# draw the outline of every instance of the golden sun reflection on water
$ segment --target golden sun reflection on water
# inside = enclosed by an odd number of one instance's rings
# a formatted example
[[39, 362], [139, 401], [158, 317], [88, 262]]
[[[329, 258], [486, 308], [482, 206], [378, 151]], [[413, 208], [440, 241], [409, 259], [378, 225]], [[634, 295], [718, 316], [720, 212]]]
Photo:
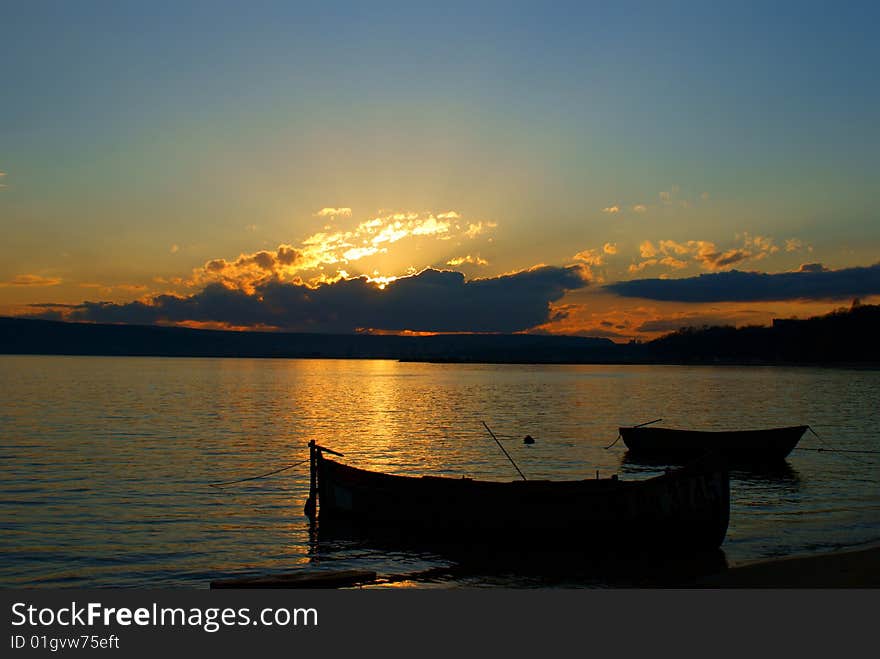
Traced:
[[[644, 478], [653, 471], [627, 462], [620, 445], [606, 451], [621, 425], [664, 417], [664, 425], [712, 429], [810, 423], [828, 442], [852, 448], [877, 449], [880, 410], [873, 403], [880, 384], [880, 372], [825, 369], [670, 367], [437, 365], [386, 361], [32, 357], [0, 357], [0, 419], [4, 427], [0, 480], [4, 513], [0, 585], [204, 586], [212, 579], [234, 574], [291, 570], [301, 565], [340, 569], [374, 569], [382, 574], [414, 574], [445, 563], [434, 555], [409, 551], [380, 551], [347, 541], [314, 546], [301, 510], [309, 485], [305, 466], [219, 490], [208, 484], [259, 475], [305, 459], [310, 439], [346, 454], [344, 463], [397, 474], [466, 476], [504, 481], [519, 478], [480, 422], [486, 420], [528, 478], [573, 479], [620, 473], [622, 478]], [[732, 562], [880, 538], [880, 514], [873, 468], [829, 454], [794, 452], [784, 473], [765, 475], [734, 474], [731, 528], [723, 549]], [[537, 438], [533, 447], [521, 443], [525, 433]], [[458, 577], [441, 577], [440, 583], [455, 584]]]

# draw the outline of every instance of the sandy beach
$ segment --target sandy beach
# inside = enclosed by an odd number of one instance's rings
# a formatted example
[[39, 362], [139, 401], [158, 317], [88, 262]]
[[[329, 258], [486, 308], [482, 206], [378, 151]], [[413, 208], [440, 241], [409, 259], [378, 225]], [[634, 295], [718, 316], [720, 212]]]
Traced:
[[880, 544], [864, 548], [807, 556], [800, 556], [750, 563], [732, 567], [717, 575], [701, 579], [698, 583], [698, 587], [724, 588], [880, 588]]

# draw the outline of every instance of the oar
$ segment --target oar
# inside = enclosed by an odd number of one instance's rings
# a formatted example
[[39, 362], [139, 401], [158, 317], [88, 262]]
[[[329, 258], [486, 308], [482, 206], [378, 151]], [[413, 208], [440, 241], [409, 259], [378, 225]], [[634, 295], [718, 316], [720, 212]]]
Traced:
[[501, 449], [504, 454], [513, 465], [523, 480], [528, 480], [523, 473], [509, 454], [492, 431], [483, 420], [482, 422], [484, 426], [495, 441]]

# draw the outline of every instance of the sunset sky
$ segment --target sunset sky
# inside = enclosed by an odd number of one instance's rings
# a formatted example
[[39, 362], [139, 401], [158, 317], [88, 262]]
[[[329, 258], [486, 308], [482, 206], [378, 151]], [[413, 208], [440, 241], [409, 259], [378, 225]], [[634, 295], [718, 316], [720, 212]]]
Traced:
[[880, 301], [880, 135], [879, 12], [874, 3], [628, 3], [41, 2], [8, 3], [0, 14], [0, 173], [0, 314], [92, 321], [320, 331], [536, 331], [643, 340], [683, 325], [768, 323], [772, 317], [819, 314], [852, 301]]

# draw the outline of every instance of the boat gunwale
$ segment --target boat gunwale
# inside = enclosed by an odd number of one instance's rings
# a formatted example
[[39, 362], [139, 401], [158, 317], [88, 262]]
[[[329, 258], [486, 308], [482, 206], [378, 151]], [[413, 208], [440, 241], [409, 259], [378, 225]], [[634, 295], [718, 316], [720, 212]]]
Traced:
[[706, 454], [678, 468], [666, 469], [660, 473], [647, 478], [630, 480], [621, 480], [615, 477], [596, 479], [589, 478], [577, 479], [555, 480], [551, 479], [495, 481], [462, 477], [423, 475], [418, 476], [410, 475], [392, 474], [355, 467], [320, 455], [318, 463], [319, 474], [323, 464], [330, 463], [331, 469], [338, 468], [348, 472], [352, 477], [379, 480], [388, 480], [390, 485], [397, 484], [404, 485], [448, 486], [498, 489], [502, 488], [531, 489], [576, 489], [583, 490], [585, 494], [607, 495], [612, 492], [631, 488], [650, 487], [661, 485], [666, 481], [714, 473], [729, 473], [729, 466], [727, 460], [714, 454]]
[[755, 434], [768, 434], [789, 431], [793, 432], [798, 430], [802, 433], [806, 432], [811, 426], [805, 424], [803, 425], [787, 426], [771, 428], [734, 430], [696, 430], [680, 428], [675, 428], [655, 426], [648, 427], [632, 426], [620, 426], [618, 431], [622, 432], [636, 431], [640, 433], [645, 432], [666, 432], [720, 436], [724, 435]]

